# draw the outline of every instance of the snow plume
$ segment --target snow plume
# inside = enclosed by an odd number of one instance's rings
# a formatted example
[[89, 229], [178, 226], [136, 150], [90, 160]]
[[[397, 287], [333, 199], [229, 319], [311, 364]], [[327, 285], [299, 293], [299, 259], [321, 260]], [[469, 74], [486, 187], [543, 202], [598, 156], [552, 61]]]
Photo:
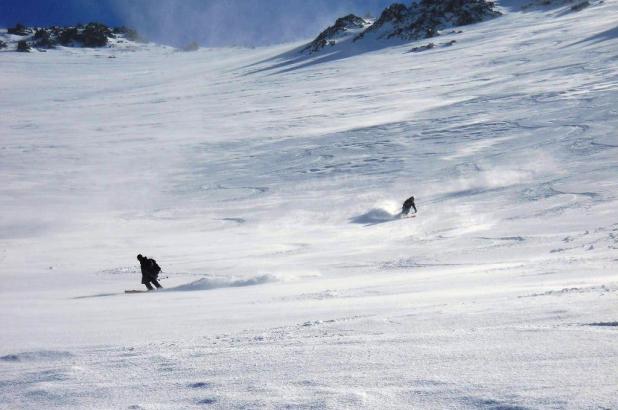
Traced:
[[[524, 154], [517, 155], [510, 159], [504, 159], [500, 162], [497, 162], [485, 160], [476, 162], [475, 165], [468, 170], [461, 171], [459, 176], [453, 182], [450, 188], [459, 191], [479, 191], [535, 182], [548, 179], [557, 178], [565, 172], [551, 155], [541, 152], [525, 151]], [[444, 185], [448, 187], [449, 183]]]
[[178, 286], [173, 288], [165, 289], [168, 291], [195, 291], [215, 289], [219, 288], [240, 287], [260, 285], [266, 283], [277, 282], [278, 280], [275, 276], [267, 274], [241, 279], [228, 278], [224, 277], [205, 277], [187, 284]]
[[309, 37], [326, 26], [338, 16], [352, 12], [363, 15], [369, 13], [375, 14], [391, 2], [383, 0], [346, 0], [335, 2], [324, 0], [316, 0], [309, 2], [302, 0], [277, 0], [265, 2], [260, 0], [163, 0], [155, 2], [140, 0], [128, 2], [124, 0], [111, 0], [114, 10], [127, 25], [136, 28], [151, 40], [181, 46], [195, 41], [205, 46], [219, 46], [226, 45], [251, 46], [287, 42]]
[[350, 223], [360, 224], [369, 226], [400, 219], [401, 205], [394, 201], [384, 200], [375, 205], [375, 207], [362, 214], [350, 218]]

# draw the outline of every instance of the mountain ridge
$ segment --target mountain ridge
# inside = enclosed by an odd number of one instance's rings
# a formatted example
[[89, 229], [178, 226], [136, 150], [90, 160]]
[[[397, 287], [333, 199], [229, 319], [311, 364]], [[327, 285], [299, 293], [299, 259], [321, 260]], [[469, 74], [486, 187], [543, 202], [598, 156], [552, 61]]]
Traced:
[[374, 21], [370, 21], [351, 14], [345, 17], [337, 19], [334, 25], [321, 32], [317, 37], [301, 50], [301, 53], [313, 54], [319, 52], [327, 46], [335, 46], [340, 40], [352, 38], [352, 42], [358, 42], [370, 37], [379, 40], [399, 39], [409, 41], [430, 38], [440, 35], [441, 30], [477, 23], [502, 15], [493, 1], [481, 0], [421, 0], [407, 6], [401, 3], [394, 3], [383, 10], [379, 18]]

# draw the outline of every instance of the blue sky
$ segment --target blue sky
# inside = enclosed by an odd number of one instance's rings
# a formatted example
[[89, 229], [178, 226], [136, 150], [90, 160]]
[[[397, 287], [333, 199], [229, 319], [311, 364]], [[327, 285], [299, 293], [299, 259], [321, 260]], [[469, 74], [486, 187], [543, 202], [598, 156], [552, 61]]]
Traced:
[[110, 25], [125, 25], [135, 28], [151, 40], [178, 45], [186, 44], [191, 41], [197, 41], [203, 45], [217, 46], [224, 45], [261, 45], [307, 38], [315, 36], [338, 17], [350, 13], [363, 15], [369, 12], [375, 15], [396, 0], [0, 0], [0, 26], [7, 27], [19, 22], [29, 25], [45, 26], [52, 25], [71, 25], [79, 22], [100, 21]]

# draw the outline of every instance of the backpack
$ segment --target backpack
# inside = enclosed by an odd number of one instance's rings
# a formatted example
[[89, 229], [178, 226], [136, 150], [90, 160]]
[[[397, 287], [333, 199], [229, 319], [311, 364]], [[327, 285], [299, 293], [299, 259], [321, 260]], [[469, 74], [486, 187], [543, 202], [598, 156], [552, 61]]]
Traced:
[[150, 266], [152, 270], [153, 275], [156, 277], [161, 272], [161, 268], [160, 267], [154, 259], [149, 259]]

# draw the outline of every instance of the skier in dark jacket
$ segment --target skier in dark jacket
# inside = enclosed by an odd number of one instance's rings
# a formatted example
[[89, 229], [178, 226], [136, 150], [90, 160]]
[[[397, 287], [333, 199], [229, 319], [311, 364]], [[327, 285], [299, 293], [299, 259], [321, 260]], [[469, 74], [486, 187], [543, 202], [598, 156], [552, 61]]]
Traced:
[[161, 269], [160, 268], [154, 259], [150, 259], [140, 254], [136, 256], [140, 263], [141, 271], [142, 275], [142, 279], [141, 283], [145, 285], [148, 290], [153, 290], [151, 283], [157, 288], [162, 288], [157, 279], [159, 273]]
[[411, 196], [411, 197], [404, 201], [401, 214], [404, 215], [408, 215], [409, 212], [411, 208], [414, 208], [414, 213], [417, 213], [417, 209], [415, 205], [414, 198], [414, 196]]

